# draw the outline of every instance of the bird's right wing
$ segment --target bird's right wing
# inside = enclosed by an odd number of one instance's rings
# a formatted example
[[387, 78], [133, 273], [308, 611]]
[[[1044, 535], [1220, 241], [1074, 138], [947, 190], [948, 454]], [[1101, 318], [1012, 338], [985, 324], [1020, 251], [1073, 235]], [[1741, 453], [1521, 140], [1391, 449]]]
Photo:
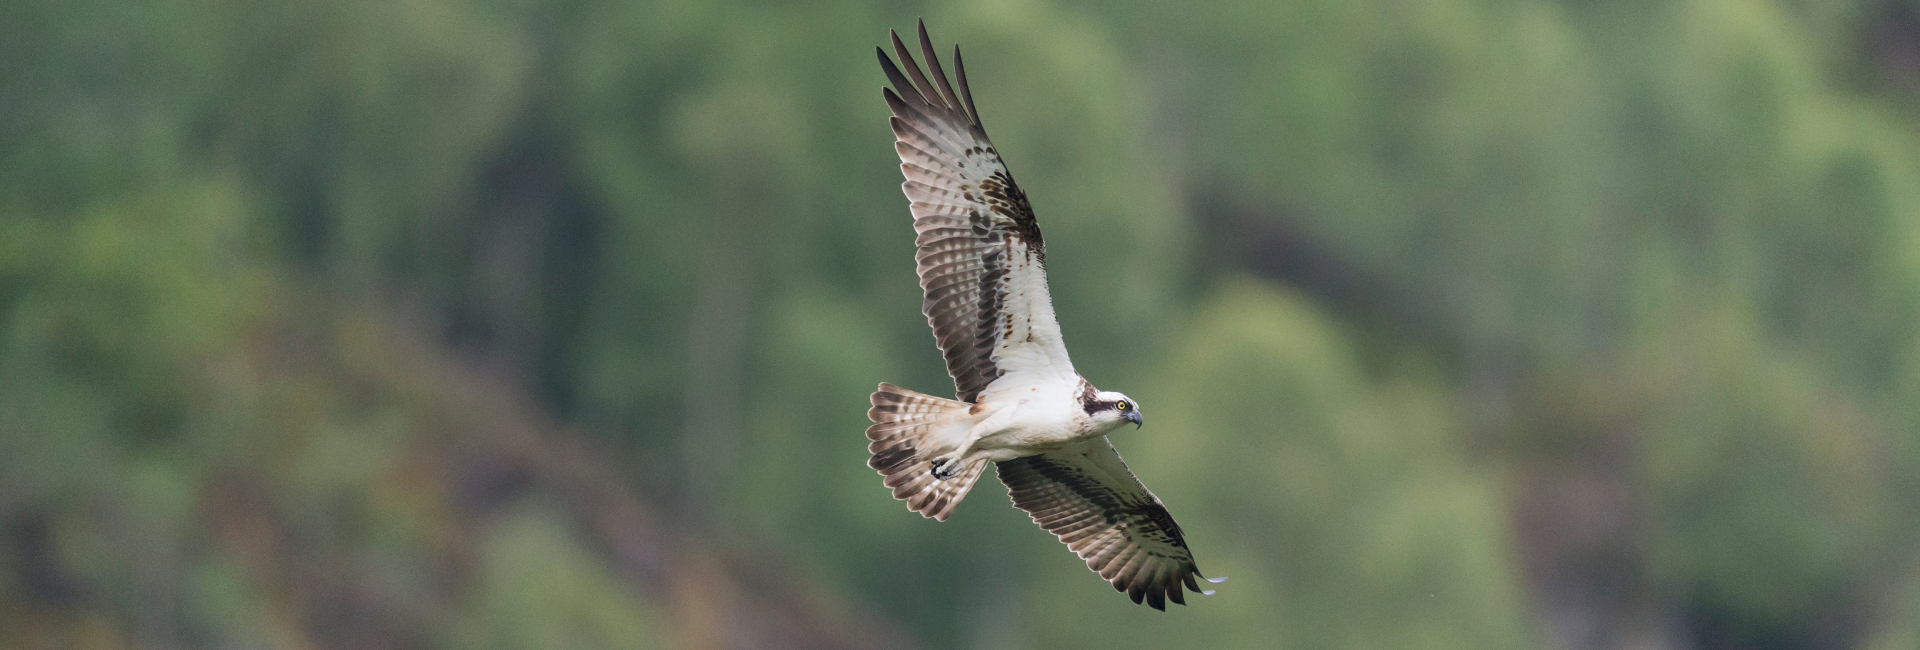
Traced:
[[1032, 209], [980, 124], [957, 47], [953, 56], [959, 79], [958, 94], [941, 67], [922, 23], [919, 30], [921, 49], [932, 74], [929, 80], [896, 33], [891, 40], [905, 72], [881, 49], [879, 59], [894, 88], [882, 90], [893, 115], [891, 121], [917, 235], [917, 269], [924, 296], [923, 307], [961, 401], [974, 402], [992, 384], [1004, 376], [1017, 385], [1073, 381], [1078, 377], [1068, 358], [1053, 311], [1045, 273], [1044, 244]]
[[[1055, 535], [1087, 563], [1088, 568], [1111, 582], [1116, 590], [1127, 592], [1135, 604], [1144, 600], [1153, 607], [1164, 611], [1166, 599], [1184, 605], [1185, 589], [1209, 595], [1214, 592], [1200, 589], [1196, 578], [1205, 579], [1197, 569], [1182, 532], [1162, 503], [1131, 473], [1105, 435], [1058, 451], [996, 463], [999, 477], [1007, 485], [1015, 505], [1028, 513], [1037, 524]], [[1215, 584], [1225, 579], [1208, 579]]]

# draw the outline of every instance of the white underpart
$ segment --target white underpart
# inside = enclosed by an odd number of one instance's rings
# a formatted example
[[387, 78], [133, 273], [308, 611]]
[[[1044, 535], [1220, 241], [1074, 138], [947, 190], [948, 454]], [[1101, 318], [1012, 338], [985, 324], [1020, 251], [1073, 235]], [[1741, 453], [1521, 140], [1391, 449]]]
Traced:
[[1064, 383], [1069, 393], [1077, 387], [1079, 379], [1069, 358], [1053, 308], [1043, 266], [1038, 258], [1022, 240], [1011, 239], [1006, 251], [1008, 271], [1003, 281], [1003, 321], [998, 328], [1003, 337], [998, 342], [991, 357], [1004, 374], [982, 391], [980, 402], [990, 402], [1017, 395], [1024, 388]]
[[1002, 321], [997, 325], [995, 334], [1000, 336], [991, 358], [1003, 374], [982, 391], [977, 402], [983, 407], [962, 441], [954, 441], [953, 450], [969, 450], [969, 456], [999, 461], [1057, 449], [1100, 433], [1089, 429], [1084, 409], [1077, 399], [1081, 381], [1070, 360], [1052, 306], [1042, 263], [1023, 241], [1011, 237], [1006, 251], [1007, 273], [1003, 281]]

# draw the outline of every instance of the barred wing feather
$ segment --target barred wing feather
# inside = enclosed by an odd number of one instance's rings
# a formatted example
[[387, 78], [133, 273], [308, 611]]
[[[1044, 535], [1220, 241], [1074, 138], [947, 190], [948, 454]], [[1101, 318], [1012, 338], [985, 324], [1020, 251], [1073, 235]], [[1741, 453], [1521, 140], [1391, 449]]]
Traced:
[[1042, 381], [1072, 381], [1076, 376], [1062, 341], [1046, 282], [1044, 243], [1030, 205], [980, 125], [957, 46], [954, 61], [959, 80], [958, 93], [939, 63], [922, 23], [919, 31], [921, 50], [932, 76], [925, 74], [896, 33], [891, 41], [905, 71], [881, 49], [878, 57], [893, 87], [882, 92], [892, 112], [891, 124], [917, 234], [917, 269], [924, 298], [922, 308], [944, 357], [959, 400], [973, 403], [996, 388]]
[[1161, 502], [1131, 473], [1105, 435], [1055, 452], [996, 463], [999, 477], [1008, 487], [1015, 505], [1030, 514], [1035, 522], [1067, 544], [1094, 571], [1132, 599], [1164, 611], [1167, 599], [1183, 606], [1186, 589], [1210, 595], [1211, 591], [1201, 589], [1196, 578], [1202, 579], [1181, 531]]

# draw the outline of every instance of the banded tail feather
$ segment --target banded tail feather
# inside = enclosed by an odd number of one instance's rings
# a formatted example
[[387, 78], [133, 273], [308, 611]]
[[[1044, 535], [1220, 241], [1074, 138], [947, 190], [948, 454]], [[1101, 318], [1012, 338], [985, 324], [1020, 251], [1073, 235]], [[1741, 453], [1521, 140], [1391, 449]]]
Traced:
[[871, 394], [868, 416], [873, 423], [867, 430], [870, 456], [869, 466], [880, 473], [895, 499], [905, 500], [912, 511], [945, 522], [981, 474], [989, 461], [977, 460], [956, 468], [940, 466], [943, 479], [936, 476], [934, 457], [941, 451], [942, 436], [952, 434], [954, 427], [964, 427], [973, 405], [911, 391], [888, 383], [880, 383], [879, 390]]

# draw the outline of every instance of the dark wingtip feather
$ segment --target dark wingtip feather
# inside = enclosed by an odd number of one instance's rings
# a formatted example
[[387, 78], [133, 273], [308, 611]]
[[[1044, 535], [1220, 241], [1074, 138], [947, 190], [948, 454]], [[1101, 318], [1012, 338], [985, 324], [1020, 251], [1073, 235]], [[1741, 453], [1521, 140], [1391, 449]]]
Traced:
[[891, 92], [891, 89], [883, 89], [883, 97], [887, 102], [895, 117], [909, 123], [923, 124], [935, 118], [930, 117], [926, 112], [913, 106]]
[[894, 113], [894, 118], [902, 118], [910, 113], [905, 102], [898, 96], [892, 88], [883, 88], [883, 97]]
[[942, 95], [942, 101], [948, 108], [959, 110], [960, 102], [940, 63], [934, 50], [923, 20], [919, 24], [918, 33], [922, 54], [926, 58], [930, 73], [938, 85], [938, 89]]
[[893, 90], [901, 94], [912, 93], [917, 96], [918, 92], [900, 69], [882, 48], [876, 46], [876, 52], [884, 72], [893, 86]]
[[916, 93], [927, 105], [934, 106], [933, 99], [939, 97], [938, 92], [926, 78], [919, 65], [898, 35], [896, 31], [890, 30], [890, 35], [895, 51], [908, 76], [912, 79]]
[[981, 121], [977, 109], [975, 108], [963, 62], [961, 56], [959, 47], [956, 43], [953, 57], [959, 84], [960, 94], [969, 118], [974, 126], [981, 126]]
[[898, 35], [896, 30], [889, 29], [890, 40], [895, 49], [895, 54], [903, 59], [901, 63], [906, 66], [917, 68], [917, 65], [906, 50], [902, 40]]

